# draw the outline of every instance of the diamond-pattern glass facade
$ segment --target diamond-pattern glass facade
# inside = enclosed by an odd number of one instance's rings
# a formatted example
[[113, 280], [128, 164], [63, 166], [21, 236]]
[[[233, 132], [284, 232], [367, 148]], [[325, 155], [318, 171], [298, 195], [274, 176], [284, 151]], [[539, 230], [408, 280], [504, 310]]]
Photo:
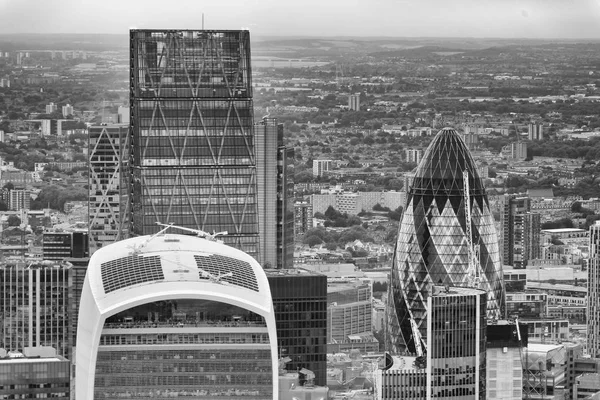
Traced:
[[258, 251], [255, 151], [254, 146], [249, 31], [166, 31], [132, 30], [130, 34], [131, 44], [131, 64], [132, 190], [132, 233], [140, 235], [153, 234], [161, 228], [155, 222], [170, 223], [180, 226], [207, 231], [227, 231], [224, 242], [257, 257]]
[[462, 138], [454, 129], [444, 128], [435, 137], [425, 153], [416, 171], [412, 184], [407, 190], [407, 205], [401, 220], [392, 269], [389, 294], [387, 348], [394, 352], [415, 351], [410, 322], [411, 317], [415, 321], [424, 340], [427, 336], [426, 322], [427, 314], [426, 303], [434, 285], [469, 286], [468, 273], [468, 261], [469, 257], [466, 232], [466, 217], [463, 172], [468, 171], [469, 180], [472, 236], [475, 247], [479, 249], [477, 270], [480, 282], [479, 288], [488, 292], [487, 313], [490, 318], [499, 318], [504, 308], [504, 294], [498, 240], [487, 197], [473, 160]]

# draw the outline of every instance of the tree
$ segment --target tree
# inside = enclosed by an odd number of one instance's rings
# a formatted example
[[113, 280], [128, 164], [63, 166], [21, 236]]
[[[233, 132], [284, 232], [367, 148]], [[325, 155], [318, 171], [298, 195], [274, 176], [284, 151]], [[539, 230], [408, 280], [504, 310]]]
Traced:
[[7, 220], [9, 226], [18, 226], [22, 223], [21, 222], [20, 218], [15, 215], [10, 215]]

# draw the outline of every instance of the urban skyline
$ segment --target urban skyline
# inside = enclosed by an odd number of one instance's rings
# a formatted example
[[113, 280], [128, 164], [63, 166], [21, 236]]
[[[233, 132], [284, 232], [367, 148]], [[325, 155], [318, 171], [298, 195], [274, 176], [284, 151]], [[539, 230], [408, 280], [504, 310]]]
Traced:
[[[153, 28], [164, 29], [251, 29], [256, 36], [312, 36], [447, 37], [530, 38], [559, 38], [600, 39], [600, 34], [594, 28], [600, 17], [600, 4], [594, 0], [567, 2], [556, 0], [541, 2], [533, 0], [510, 1], [490, 0], [486, 1], [466, 0], [454, 1], [450, 4], [441, 0], [415, 1], [411, 0], [393, 1], [389, 0], [344, 2], [338, 1], [318, 2], [313, 0], [301, 4], [290, 2], [283, 4], [271, 0], [247, 2], [240, 0], [229, 1], [226, 6], [215, 2], [177, 1], [179, 7], [165, 8], [159, 0], [118, 2], [114, 0], [100, 3], [91, 0], [63, 2], [59, 8], [52, 2], [41, 3], [32, 1], [2, 0], [0, 4], [0, 34], [23, 33], [123, 33], [132, 28], [143, 29]], [[120, 11], [109, 16], [104, 12], [106, 6]], [[186, 9], [187, 13], [179, 13], [178, 9]], [[36, 21], [35, 26], [29, 25], [29, 21]], [[201, 25], [204, 13], [205, 25]]]
[[[444, 397], [450, 399], [579, 399], [600, 395], [600, 364], [598, 338], [598, 247], [600, 231], [600, 116], [599, 45], [593, 42], [445, 39], [317, 38], [255, 41], [249, 30], [225, 29], [131, 29], [129, 47], [100, 34], [93, 45], [87, 37], [23, 35], [10, 44], [0, 41], [0, 255], [1, 362], [3, 375], [19, 374], [19, 382], [1, 381], [0, 397], [53, 393], [98, 398], [191, 396], [296, 400], [351, 398], [355, 400]], [[525, 0], [514, 11], [542, 34], [535, 21], [543, 12]], [[456, 12], [438, 3], [427, 24]], [[504, 7], [490, 0], [486, 8], [502, 23]], [[574, 15], [551, 2], [546, 16], [562, 10], [566, 20]], [[340, 17], [363, 6], [359, 3], [336, 9]], [[472, 19], [484, 23], [475, 4], [462, 1], [473, 8]], [[36, 373], [54, 363], [47, 371], [58, 376]], [[246, 10], [229, 8], [233, 17]], [[451, 32], [454, 22], [439, 29]], [[390, 4], [377, 2], [374, 11]], [[22, 366], [35, 361], [34, 370]]]

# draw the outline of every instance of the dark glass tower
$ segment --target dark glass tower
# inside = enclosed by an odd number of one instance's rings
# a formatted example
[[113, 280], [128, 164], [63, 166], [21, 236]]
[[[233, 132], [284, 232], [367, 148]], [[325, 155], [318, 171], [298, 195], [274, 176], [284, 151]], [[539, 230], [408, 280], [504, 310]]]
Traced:
[[153, 234], [161, 228], [155, 222], [168, 223], [209, 232], [227, 231], [224, 242], [258, 257], [258, 235], [255, 162], [249, 31], [151, 30], [131, 30], [130, 35], [131, 66], [130, 87], [132, 142], [132, 234], [137, 235]]
[[479, 288], [487, 292], [487, 317], [498, 318], [503, 310], [504, 297], [498, 241], [493, 219], [483, 185], [478, 175], [474, 162], [463, 140], [454, 129], [444, 128], [435, 137], [425, 153], [417, 169], [412, 183], [407, 192], [407, 204], [400, 223], [390, 283], [388, 317], [387, 348], [393, 352], [415, 351], [410, 319], [414, 320], [424, 341], [427, 337], [427, 299], [431, 296], [433, 285], [468, 287], [468, 249], [466, 231], [466, 217], [463, 172], [468, 170], [471, 216], [472, 241], [479, 250], [476, 268], [480, 281]]

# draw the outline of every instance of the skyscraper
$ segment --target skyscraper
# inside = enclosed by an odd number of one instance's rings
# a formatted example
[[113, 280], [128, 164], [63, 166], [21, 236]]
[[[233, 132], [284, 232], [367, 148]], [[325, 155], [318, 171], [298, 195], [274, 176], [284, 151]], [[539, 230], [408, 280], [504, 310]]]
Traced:
[[433, 285], [469, 286], [474, 275], [469, 273], [469, 251], [467, 238], [464, 171], [468, 173], [472, 239], [476, 259], [474, 271], [479, 280], [479, 288], [487, 292], [487, 316], [498, 319], [503, 309], [504, 297], [498, 242], [493, 219], [485, 191], [474, 162], [463, 140], [454, 129], [444, 128], [436, 136], [426, 151], [407, 192], [407, 205], [402, 216], [392, 268], [389, 290], [387, 348], [393, 352], [416, 351], [411, 323], [417, 327], [422, 338], [427, 338], [427, 300], [431, 294]]
[[90, 252], [92, 253], [98, 248], [128, 237], [130, 220], [129, 211], [129, 140], [128, 127], [124, 125], [103, 125], [89, 127], [89, 222]]
[[427, 299], [427, 308], [429, 312], [427, 319], [428, 334], [427, 339], [427, 399], [433, 398], [456, 399], [486, 399], [486, 294], [483, 290], [468, 288], [452, 287], [440, 288], [435, 286], [433, 291]]
[[278, 390], [276, 325], [272, 300], [266, 274], [256, 260], [241, 251], [211, 240], [186, 235], [160, 234], [126, 239], [99, 249], [91, 257], [81, 296], [77, 338], [76, 367], [76, 397], [82, 399], [121, 399], [126, 392], [135, 398], [155, 398], [188, 397], [212, 399], [233, 398], [274, 399]]
[[503, 264], [513, 266], [516, 268], [525, 268], [529, 260], [541, 258], [540, 235], [541, 225], [540, 214], [531, 212], [531, 201], [529, 197], [518, 197], [514, 195], [504, 195], [502, 199], [501, 220], [502, 256], [502, 260]]
[[130, 35], [131, 69], [130, 79], [132, 172], [132, 234], [143, 235], [158, 232], [157, 221], [210, 232], [228, 231], [223, 241], [256, 257], [259, 256], [255, 161], [249, 31], [153, 30], [131, 30]]
[[50, 346], [54, 348], [60, 356], [70, 358], [72, 353], [70, 310], [73, 297], [69, 263], [35, 259], [25, 260], [15, 260], [5, 261], [0, 269], [0, 321], [0, 348], [10, 351], [22, 351], [26, 347]]
[[285, 147], [283, 139], [283, 125], [271, 118], [265, 118], [255, 125], [255, 143], [256, 155], [259, 222], [260, 249], [261, 253], [260, 260], [265, 268], [293, 268], [294, 232], [293, 187], [293, 148]]
[[593, 357], [600, 357], [600, 223], [597, 221], [594, 225], [590, 226], [590, 235], [588, 277], [587, 322], [587, 353]]
[[325, 275], [301, 269], [287, 269], [285, 270], [265, 270], [269, 282], [277, 327], [277, 340], [280, 358], [288, 357], [292, 360], [286, 364], [286, 368], [291, 371], [307, 369], [315, 373], [314, 384], [326, 386], [327, 380], [327, 279]]

